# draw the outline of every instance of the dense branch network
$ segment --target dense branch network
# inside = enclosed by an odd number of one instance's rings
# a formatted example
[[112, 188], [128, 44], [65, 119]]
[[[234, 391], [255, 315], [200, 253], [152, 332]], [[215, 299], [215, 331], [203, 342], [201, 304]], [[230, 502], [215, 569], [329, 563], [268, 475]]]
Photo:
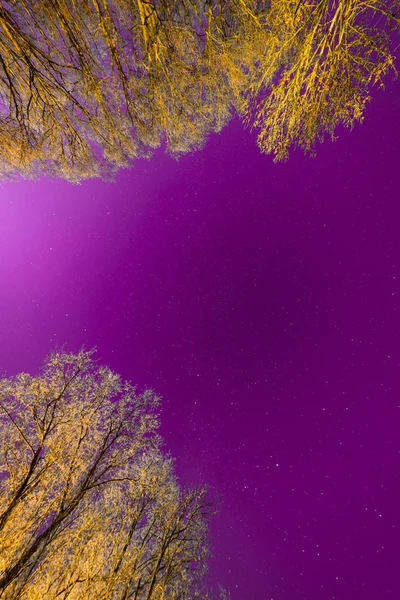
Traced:
[[74, 355], [60, 353], [51, 356], [39, 378], [24, 374], [0, 381], [0, 570], [0, 600], [127, 600], [190, 600], [208, 597], [202, 586], [208, 552], [207, 532], [209, 518], [215, 512], [205, 488], [181, 489], [175, 477], [172, 460], [160, 452], [160, 440], [156, 432], [158, 398], [150, 389], [139, 395], [134, 388], [108, 369], [94, 364], [91, 351]]
[[246, 123], [259, 129], [259, 144], [262, 151], [273, 153], [277, 159], [286, 158], [289, 148], [297, 145], [312, 153], [316, 142], [327, 132], [333, 136], [338, 124], [349, 126], [361, 119], [373, 84], [382, 85], [385, 74], [395, 66], [390, 47], [392, 32], [400, 24], [400, 0], [87, 0], [0, 0], [0, 172], [5, 178], [53, 175], [76, 181], [95, 176], [110, 177], [117, 169], [128, 165], [136, 158], [150, 156], [153, 149], [164, 143], [168, 152], [175, 155], [201, 147], [211, 131], [220, 131], [236, 111]]

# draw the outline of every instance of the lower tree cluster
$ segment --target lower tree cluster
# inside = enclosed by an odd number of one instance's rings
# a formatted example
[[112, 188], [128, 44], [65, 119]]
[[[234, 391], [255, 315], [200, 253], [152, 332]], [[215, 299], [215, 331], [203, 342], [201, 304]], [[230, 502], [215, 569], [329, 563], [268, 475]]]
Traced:
[[25, 373], [0, 381], [0, 600], [128, 600], [189, 600], [210, 598], [204, 584], [208, 553], [208, 522], [215, 510], [205, 487], [186, 489], [180, 487], [174, 474], [173, 461], [161, 451], [161, 440], [157, 433], [159, 399], [151, 389], [140, 393], [108, 368], [97, 366], [92, 353], [83, 350], [77, 354], [56, 353], [49, 358], [41, 374], [35, 378]]

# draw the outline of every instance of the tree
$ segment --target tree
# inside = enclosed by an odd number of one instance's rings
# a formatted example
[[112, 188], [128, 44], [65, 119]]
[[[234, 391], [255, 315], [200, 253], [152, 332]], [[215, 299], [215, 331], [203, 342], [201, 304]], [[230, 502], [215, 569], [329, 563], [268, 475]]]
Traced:
[[77, 354], [56, 353], [50, 356], [41, 374], [37, 378], [23, 373], [13, 378], [0, 380], [0, 599], [31, 600], [99, 600], [104, 599], [169, 600], [205, 598], [202, 582], [208, 553], [207, 528], [210, 516], [214, 511], [206, 488], [181, 489], [175, 477], [172, 460], [161, 453], [157, 414], [158, 398], [151, 389], [140, 394], [109, 369], [95, 365], [91, 352], [82, 351]]
[[392, 28], [400, 24], [400, 1], [393, 0], [275, 0], [268, 15], [268, 52], [260, 57], [242, 94], [243, 101], [239, 108], [246, 121], [259, 129], [258, 143], [263, 152], [274, 153], [277, 160], [286, 159], [290, 147], [298, 146], [310, 153], [314, 153], [316, 141], [323, 139], [325, 132], [334, 138], [338, 125], [352, 128], [356, 121], [362, 121], [366, 103], [370, 100], [370, 88], [376, 84], [383, 88], [385, 75], [394, 68], [394, 58], [390, 50], [390, 35]]
[[75, 181], [99, 175], [106, 177], [135, 158], [147, 156], [165, 140], [167, 152], [178, 154], [201, 146], [209, 132], [220, 130], [230, 116], [231, 97], [221, 66], [216, 63], [210, 69], [205, 59], [202, 26], [203, 12], [189, 2], [162, 0], [156, 4], [145, 0], [93, 0], [83, 3], [76, 0], [22, 0], [17, 3], [3, 3], [0, 7], [0, 135], [1, 153], [0, 172], [5, 176], [37, 177], [41, 174], [56, 175]]
[[150, 156], [154, 148], [164, 143], [168, 152], [175, 156], [202, 146], [210, 133], [221, 129], [236, 111], [246, 123], [259, 129], [259, 145], [262, 151], [274, 153], [278, 160], [286, 158], [290, 147], [298, 145], [308, 152], [313, 152], [316, 141], [328, 133], [333, 136], [338, 125], [351, 126], [362, 117], [372, 84], [382, 85], [385, 74], [394, 67], [394, 57], [390, 50], [391, 30], [400, 24], [400, 0], [156, 0], [25, 0], [0, 2], [0, 173], [5, 177], [55, 175], [74, 181], [97, 176], [108, 177], [137, 158]]

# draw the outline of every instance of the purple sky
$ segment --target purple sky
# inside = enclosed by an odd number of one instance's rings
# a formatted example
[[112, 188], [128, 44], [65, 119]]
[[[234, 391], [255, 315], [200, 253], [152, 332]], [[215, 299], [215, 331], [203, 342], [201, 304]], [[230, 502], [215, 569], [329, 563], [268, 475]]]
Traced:
[[224, 507], [212, 527], [214, 557], [210, 563], [210, 579], [230, 587], [233, 600], [366, 600], [400, 597], [399, 424], [400, 239], [399, 228], [400, 82], [377, 94], [367, 110], [365, 124], [320, 147], [316, 160], [295, 153], [287, 164], [274, 165], [270, 157], [260, 155], [254, 138], [235, 121], [219, 135], [212, 136], [204, 150], [175, 161], [160, 153], [118, 176], [115, 184], [92, 181], [76, 187], [62, 181], [0, 185], [0, 368], [10, 375], [20, 371], [36, 372], [50, 350], [63, 343], [68, 352], [98, 346], [98, 359], [140, 386], [152, 386], [163, 396], [162, 431], [183, 482], [206, 481], [224, 496]]

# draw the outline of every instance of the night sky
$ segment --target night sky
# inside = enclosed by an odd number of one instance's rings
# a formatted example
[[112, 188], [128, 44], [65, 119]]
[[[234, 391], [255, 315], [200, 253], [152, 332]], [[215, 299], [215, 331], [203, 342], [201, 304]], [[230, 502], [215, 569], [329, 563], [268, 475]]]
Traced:
[[162, 429], [166, 447], [176, 458], [177, 471], [183, 483], [207, 482], [225, 501], [212, 526], [213, 557], [210, 563], [210, 581], [230, 588], [232, 600], [374, 600], [400, 597], [399, 425], [400, 257], [399, 228], [400, 82], [393, 82], [382, 92], [375, 93], [364, 123], [352, 132], [341, 130], [337, 142], [325, 141], [314, 160], [295, 151], [287, 164], [274, 164], [270, 156], [260, 155], [254, 136], [234, 120], [221, 134], [212, 136], [203, 150], [175, 161], [161, 152], [119, 173], [114, 184], [94, 180], [77, 186], [61, 181], [2, 183], [0, 191], [0, 367], [8, 376], [24, 370], [35, 375], [50, 351], [63, 345], [68, 352], [97, 346], [97, 359], [141, 387], [150, 386], [163, 396]]

